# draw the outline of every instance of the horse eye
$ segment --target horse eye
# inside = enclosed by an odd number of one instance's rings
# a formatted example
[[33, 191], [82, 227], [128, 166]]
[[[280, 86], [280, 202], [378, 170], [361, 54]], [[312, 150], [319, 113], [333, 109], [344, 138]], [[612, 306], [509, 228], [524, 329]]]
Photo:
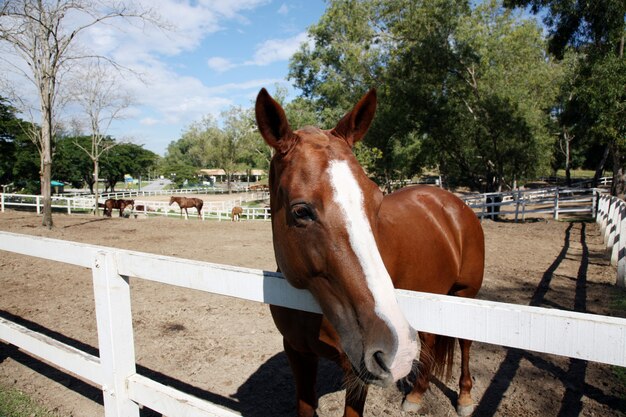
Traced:
[[306, 204], [296, 204], [292, 206], [291, 212], [293, 216], [296, 221], [303, 222], [312, 221], [316, 220], [313, 208]]

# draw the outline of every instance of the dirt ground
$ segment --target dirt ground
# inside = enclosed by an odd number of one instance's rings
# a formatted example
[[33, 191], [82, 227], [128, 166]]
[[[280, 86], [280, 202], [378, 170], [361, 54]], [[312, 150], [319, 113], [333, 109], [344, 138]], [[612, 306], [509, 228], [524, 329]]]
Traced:
[[[131, 278], [133, 315], [138, 372], [251, 417], [278, 417], [294, 415], [294, 389], [290, 371], [267, 306]], [[626, 295], [614, 286], [615, 272], [605, 258], [595, 223], [543, 221], [522, 223], [483, 221], [487, 250], [485, 283], [479, 297], [484, 299], [609, 315], [625, 315], [613, 308], [615, 298]], [[474, 342], [472, 361], [477, 416], [626, 416], [626, 388], [617, 381], [611, 366]], [[41, 218], [29, 213], [10, 211], [0, 214], [0, 230], [22, 233], [246, 267], [275, 271], [269, 222], [225, 222], [153, 218], [145, 219], [97, 218], [87, 215], [54, 215], [55, 228], [50, 231], [40, 227]], [[96, 355], [97, 340], [90, 270], [18, 255], [0, 252], [0, 315], [50, 335]], [[90, 417], [103, 415], [102, 391], [0, 341], [0, 385], [24, 391], [62, 416]], [[333, 363], [322, 362], [318, 384], [320, 417], [342, 415], [343, 398], [341, 375]], [[459, 373], [456, 368], [451, 381], [434, 380], [427, 397], [431, 416], [453, 416]], [[366, 406], [366, 416], [409, 416], [400, 410], [401, 390], [372, 388]], [[143, 410], [142, 416], [155, 416], [150, 410]]]

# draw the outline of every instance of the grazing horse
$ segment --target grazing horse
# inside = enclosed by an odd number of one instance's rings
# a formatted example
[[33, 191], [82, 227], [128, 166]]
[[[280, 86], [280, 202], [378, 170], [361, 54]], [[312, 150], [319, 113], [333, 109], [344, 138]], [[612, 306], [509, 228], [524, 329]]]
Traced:
[[198, 219], [201, 219], [201, 212], [203, 205], [203, 200], [198, 198], [179, 197], [171, 196], [169, 204], [171, 206], [175, 201], [179, 205], [181, 217], [184, 208], [186, 214], [186, 218], [188, 218], [188, 213], [187, 209], [193, 207], [197, 209]]
[[240, 218], [243, 212], [243, 211], [242, 207], [238, 206], [236, 206], [232, 208], [231, 213], [231, 221], [240, 221]]
[[130, 207], [134, 208], [134, 200], [128, 200], [118, 199], [120, 200], [112, 199], [107, 199], [104, 204], [104, 215], [107, 217], [111, 217], [112, 213], [112, 209], [119, 209], [119, 216], [122, 217], [125, 209], [130, 206]]
[[[266, 143], [275, 150], [271, 163], [269, 179], [273, 242], [278, 268], [292, 286], [309, 290], [322, 308], [322, 315], [270, 305], [275, 324], [283, 336], [283, 345], [294, 375], [297, 397], [297, 416], [314, 417], [317, 404], [315, 379], [319, 355], [338, 362], [346, 376], [346, 399], [344, 416], [362, 416], [369, 383], [387, 387], [404, 378], [411, 372], [418, 349], [415, 330], [409, 325], [397, 303], [394, 288], [474, 298], [482, 284], [484, 265], [484, 237], [480, 223], [472, 210], [453, 194], [438, 188], [427, 186], [410, 187], [385, 196], [369, 178], [352, 153], [352, 146], [364, 136], [374, 116], [376, 105], [376, 90], [369, 91], [330, 131], [309, 127], [292, 130], [280, 105], [263, 88], [257, 96], [255, 109], [258, 128]], [[420, 332], [420, 360], [416, 383], [403, 401], [403, 409], [411, 411], [423, 411], [423, 395], [427, 389], [431, 373], [450, 375], [455, 343], [453, 338]], [[470, 393], [472, 382], [468, 365], [471, 340], [459, 340], [462, 362], [457, 412], [468, 416], [475, 409]]]

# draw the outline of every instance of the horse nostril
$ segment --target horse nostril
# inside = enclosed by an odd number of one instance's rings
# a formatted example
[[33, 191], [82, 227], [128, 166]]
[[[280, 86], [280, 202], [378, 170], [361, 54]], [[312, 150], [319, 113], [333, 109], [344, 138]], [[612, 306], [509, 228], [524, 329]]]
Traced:
[[386, 372], [390, 372], [390, 371], [385, 362], [383, 357], [384, 353], [381, 351], [376, 351], [373, 356], [376, 362], [381, 369]]

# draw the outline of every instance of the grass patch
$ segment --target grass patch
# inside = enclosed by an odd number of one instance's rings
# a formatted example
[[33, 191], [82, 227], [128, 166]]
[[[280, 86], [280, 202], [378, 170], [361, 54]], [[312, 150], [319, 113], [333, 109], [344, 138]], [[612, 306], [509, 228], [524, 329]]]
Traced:
[[[623, 387], [626, 387], [626, 368], [623, 367], [613, 366], [613, 372], [616, 377], [620, 383]], [[620, 398], [624, 401], [626, 401], [626, 391], [622, 391]]]
[[[570, 171], [571, 177], [573, 179], [591, 179], [595, 176], [595, 171], [593, 170], [576, 169]], [[556, 175], [557, 177], [561, 178], [565, 178], [565, 169], [558, 169]], [[604, 171], [602, 176], [612, 176], [612, 172]]]
[[47, 410], [25, 394], [16, 389], [0, 386], [0, 416], [5, 417], [60, 417], [60, 415]]

